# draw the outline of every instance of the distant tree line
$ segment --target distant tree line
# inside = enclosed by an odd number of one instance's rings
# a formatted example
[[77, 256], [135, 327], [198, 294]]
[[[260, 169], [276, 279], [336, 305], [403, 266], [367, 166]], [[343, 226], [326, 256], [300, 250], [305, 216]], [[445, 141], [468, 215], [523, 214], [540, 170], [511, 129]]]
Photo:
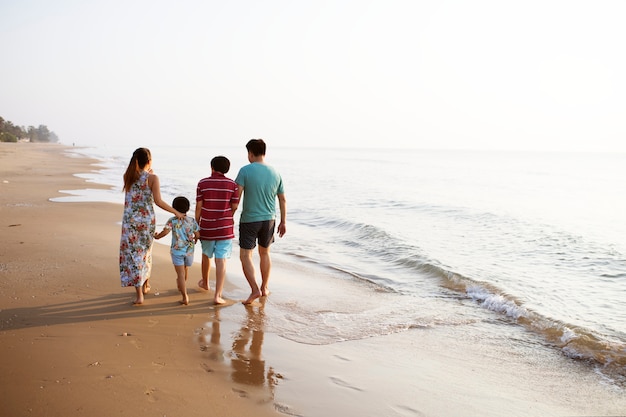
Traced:
[[15, 125], [10, 121], [6, 120], [0, 116], [0, 142], [17, 142], [23, 139], [27, 139], [31, 142], [39, 142], [54, 143], [58, 142], [58, 136], [53, 132], [49, 130], [47, 126], [43, 125], [39, 125], [38, 127], [30, 126], [27, 128]]

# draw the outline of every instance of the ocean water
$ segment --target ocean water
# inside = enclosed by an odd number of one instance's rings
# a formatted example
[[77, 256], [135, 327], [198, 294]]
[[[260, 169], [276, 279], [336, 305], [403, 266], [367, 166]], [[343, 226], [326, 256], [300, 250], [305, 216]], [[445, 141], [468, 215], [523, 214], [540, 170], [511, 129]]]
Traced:
[[[626, 154], [590, 153], [524, 153], [485, 151], [372, 150], [272, 148], [270, 143], [266, 158], [283, 175], [288, 205], [288, 233], [272, 247], [275, 259], [303, 271], [326, 270], [322, 285], [334, 292], [349, 292], [352, 284], [369, 294], [368, 304], [383, 299], [371, 309], [338, 307], [334, 297], [318, 297], [315, 303], [284, 303], [268, 325], [275, 335], [303, 344], [321, 345], [419, 329], [470, 322], [490, 322], [484, 329], [486, 338], [496, 322], [499, 334], [514, 334], [508, 342], [552, 348], [573, 361], [583, 362], [618, 387], [626, 382]], [[210, 174], [209, 160], [220, 153], [231, 159], [231, 179], [247, 161], [245, 147], [205, 146], [188, 147], [152, 147], [154, 172], [160, 176], [163, 197], [168, 201], [181, 194], [194, 201], [196, 181]], [[71, 148], [70, 153], [98, 158], [97, 173], [80, 174], [89, 181], [111, 185], [111, 190], [83, 190], [70, 193], [58, 201], [93, 200], [123, 203], [121, 176], [134, 149], [121, 147]], [[159, 210], [159, 222], [163, 224], [169, 215]]]

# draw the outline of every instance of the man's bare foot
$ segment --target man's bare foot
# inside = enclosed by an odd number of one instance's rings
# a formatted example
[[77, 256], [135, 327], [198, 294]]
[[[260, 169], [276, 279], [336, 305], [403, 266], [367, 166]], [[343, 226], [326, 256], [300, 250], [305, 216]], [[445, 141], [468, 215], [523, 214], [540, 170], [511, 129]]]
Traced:
[[198, 280], [198, 286], [203, 289], [207, 291], [209, 290], [209, 288], [208, 284], [205, 284], [203, 279], [202, 278], [199, 282]]
[[214, 301], [214, 304], [219, 305], [225, 304], [225, 300], [222, 297], [216, 296], [213, 301]]
[[266, 289], [261, 289], [261, 295], [262, 297], [269, 296], [270, 294], [270, 293], [269, 289], [265, 288]]
[[258, 299], [261, 295], [260, 291], [256, 291], [258, 292], [252, 292], [250, 296], [249, 296], [247, 300], [243, 301], [243, 304], [248, 305], [246, 304], [251, 304], [254, 300]]

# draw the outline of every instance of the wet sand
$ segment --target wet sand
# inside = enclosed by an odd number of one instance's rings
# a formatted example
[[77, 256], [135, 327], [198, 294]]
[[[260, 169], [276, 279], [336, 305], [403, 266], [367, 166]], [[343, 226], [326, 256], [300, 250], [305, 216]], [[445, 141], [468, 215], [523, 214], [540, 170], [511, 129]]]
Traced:
[[155, 244], [152, 289], [143, 306], [133, 308], [134, 288], [120, 288], [118, 268], [119, 233], [122, 208], [119, 204], [49, 201], [63, 194], [56, 191], [99, 187], [71, 174], [88, 172], [93, 161], [65, 156], [62, 145], [0, 144], [0, 340], [1, 388], [0, 415], [181, 416], [274, 416], [282, 414], [308, 416], [525, 416], [626, 415], [626, 400], [622, 390], [606, 385], [583, 364], [565, 358], [548, 347], [505, 345], [512, 335], [487, 339], [481, 336], [502, 331], [491, 312], [477, 312], [482, 318], [455, 317], [444, 304], [425, 299], [418, 302], [436, 318], [446, 317], [446, 325], [384, 331], [385, 315], [371, 321], [381, 305], [414, 308], [395, 304], [394, 295], [333, 277], [325, 269], [285, 262], [277, 248], [271, 283], [272, 295], [245, 308], [241, 303], [249, 294], [235, 250], [227, 265], [226, 306], [212, 306], [210, 293], [196, 288], [200, 275], [199, 264], [191, 267], [188, 285], [191, 303], [181, 307], [167, 244]]

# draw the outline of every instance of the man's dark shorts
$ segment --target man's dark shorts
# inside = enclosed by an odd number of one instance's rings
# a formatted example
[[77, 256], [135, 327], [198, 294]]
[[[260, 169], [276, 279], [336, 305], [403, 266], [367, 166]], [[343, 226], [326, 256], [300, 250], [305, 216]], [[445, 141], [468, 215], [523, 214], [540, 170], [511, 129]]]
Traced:
[[243, 249], [255, 249], [257, 238], [259, 246], [267, 248], [274, 242], [275, 220], [269, 220], [267, 221], [245, 223], [240, 223], [239, 228], [239, 246]]

